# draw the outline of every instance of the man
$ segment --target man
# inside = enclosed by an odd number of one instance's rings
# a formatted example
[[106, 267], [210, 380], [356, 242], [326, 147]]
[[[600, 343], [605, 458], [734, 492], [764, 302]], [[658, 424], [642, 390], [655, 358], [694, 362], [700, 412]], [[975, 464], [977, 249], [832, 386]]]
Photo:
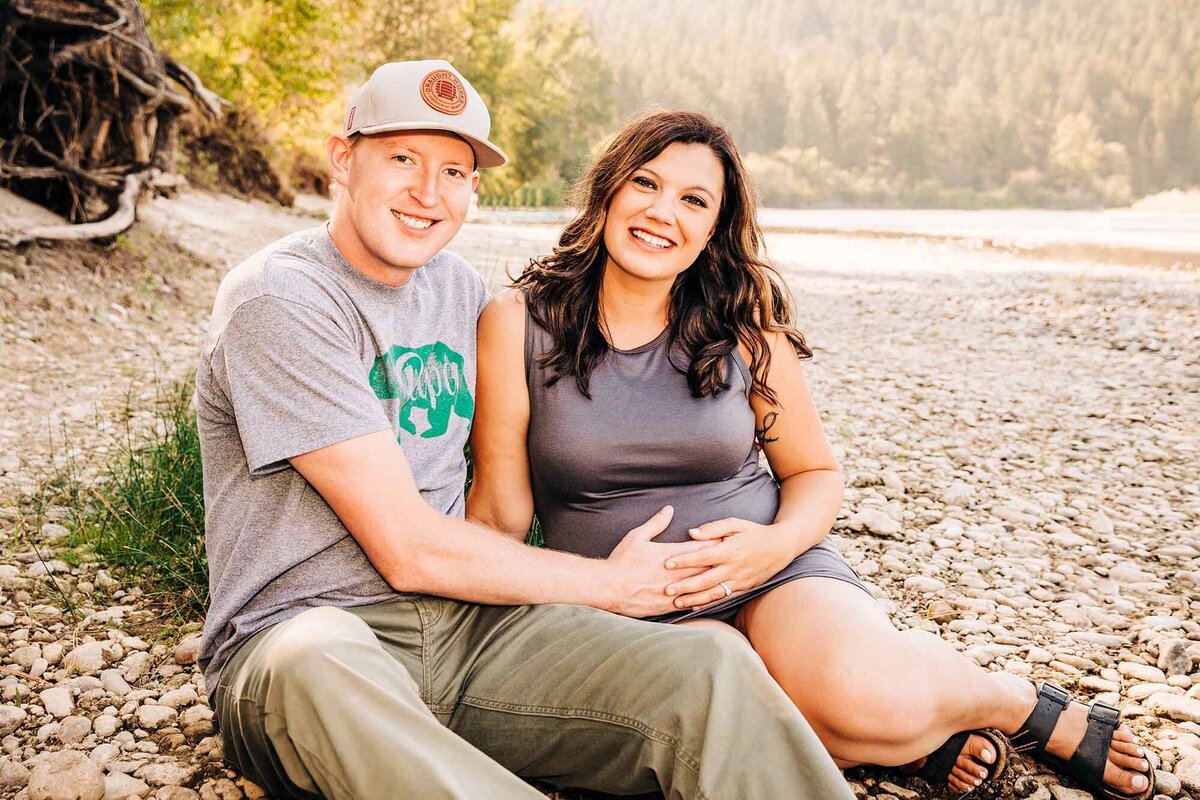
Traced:
[[209, 340], [197, 373], [197, 398], [205, 475], [206, 533], [212, 599], [201, 656], [229, 759], [273, 794], [343, 798], [536, 798], [541, 796], [513, 774], [623, 794], [656, 790], [681, 798], [850, 797], [844, 782], [814, 735], [750, 650], [730, 635], [650, 624], [627, 618], [667, 611], [665, 558], [696, 545], [652, 543], [669, 519], [668, 509], [634, 531], [607, 562], [525, 546], [462, 519], [465, 465], [462, 453], [473, 411], [475, 323], [487, 297], [483, 283], [465, 262], [442, 249], [461, 227], [480, 169], [505, 163], [505, 155], [487, 140], [491, 120], [478, 94], [447, 62], [385, 64], [351, 99], [343, 130], [329, 141], [330, 166], [339, 191], [330, 225], [289, 236], [230, 271], [217, 293]]

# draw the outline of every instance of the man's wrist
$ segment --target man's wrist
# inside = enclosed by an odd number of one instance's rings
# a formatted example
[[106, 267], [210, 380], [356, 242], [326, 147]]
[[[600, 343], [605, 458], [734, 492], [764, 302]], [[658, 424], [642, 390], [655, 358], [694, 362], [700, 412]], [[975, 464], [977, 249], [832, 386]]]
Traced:
[[582, 582], [585, 598], [585, 604], [599, 609], [620, 614], [619, 607], [621, 597], [617, 569], [610, 561], [598, 559], [584, 559], [586, 568], [588, 572], [587, 578]]

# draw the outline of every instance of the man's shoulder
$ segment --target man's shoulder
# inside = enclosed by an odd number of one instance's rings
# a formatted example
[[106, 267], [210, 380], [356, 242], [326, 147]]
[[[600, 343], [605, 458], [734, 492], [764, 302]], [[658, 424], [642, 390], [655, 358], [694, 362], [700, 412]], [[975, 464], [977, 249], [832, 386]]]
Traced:
[[329, 287], [335, 280], [323, 264], [324, 257], [320, 250], [319, 241], [322, 230], [319, 226], [288, 235], [265, 247], [230, 270], [222, 280], [218, 289], [213, 311], [214, 328], [220, 329], [241, 308], [249, 302], [266, 298], [316, 307], [325, 305], [329, 296]]

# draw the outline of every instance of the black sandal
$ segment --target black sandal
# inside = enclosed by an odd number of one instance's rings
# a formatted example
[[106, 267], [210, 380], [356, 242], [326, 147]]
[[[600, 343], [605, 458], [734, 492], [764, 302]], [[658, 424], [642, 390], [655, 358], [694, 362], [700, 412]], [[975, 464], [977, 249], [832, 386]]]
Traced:
[[1155, 777], [1153, 769], [1144, 774], [1148, 780], [1148, 786], [1138, 794], [1126, 794], [1116, 790], [1104, 783], [1104, 771], [1113, 734], [1120, 722], [1120, 711], [1113, 706], [1097, 701], [1089, 705], [1087, 730], [1068, 761], [1046, 752], [1046, 747], [1062, 713], [1071, 702], [1069, 694], [1059, 686], [1045, 681], [1038, 690], [1038, 699], [1035, 708], [1018, 732], [1011, 737], [1014, 747], [1022, 754], [1027, 753], [1059, 771], [1066, 777], [1097, 797], [1119, 800], [1149, 800], [1155, 793]]
[[987, 739], [991, 744], [996, 759], [990, 764], [985, 764], [988, 772], [985, 782], [1000, 778], [1008, 769], [1008, 739], [996, 729], [980, 729], [957, 733], [926, 757], [925, 763], [913, 773], [933, 785], [938, 785], [947, 781], [970, 736], [977, 735]]

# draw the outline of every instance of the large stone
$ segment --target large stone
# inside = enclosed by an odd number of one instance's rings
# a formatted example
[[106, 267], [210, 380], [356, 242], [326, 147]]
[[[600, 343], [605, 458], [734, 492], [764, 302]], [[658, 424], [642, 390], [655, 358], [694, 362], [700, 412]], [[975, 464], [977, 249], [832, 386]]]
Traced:
[[38, 644], [24, 646], [13, 650], [9, 655], [9, 659], [15, 664], [27, 671], [31, 669], [35, 661], [42, 657], [41, 648]]
[[992, 513], [998, 518], [1004, 521], [1023, 528], [1032, 528], [1037, 526], [1040, 520], [1037, 516], [1025, 512], [1008, 505], [999, 505], [992, 508]]
[[864, 508], [853, 514], [846, 523], [850, 529], [856, 531], [864, 531], [881, 536], [898, 536], [901, 531], [900, 523], [883, 512], [872, 508]]
[[55, 687], [40, 692], [42, 704], [48, 713], [57, 718], [61, 718], [69, 715], [75, 706], [69, 689], [64, 687]]
[[1161, 795], [1164, 794], [1173, 797], [1179, 795], [1182, 791], [1182, 783], [1178, 776], [1172, 773], [1162, 770], [1155, 770], [1156, 789], [1156, 793]]
[[136, 684], [146, 673], [149, 668], [151, 662], [151, 658], [149, 652], [139, 651], [131, 654], [122, 661], [121, 670], [122, 676], [131, 684]]
[[163, 706], [177, 709], [195, 703], [198, 697], [197, 693], [192, 685], [187, 685], [180, 688], [164, 693], [159, 699], [158, 703]]
[[56, 735], [60, 742], [64, 744], [73, 744], [82, 740], [92, 731], [92, 722], [88, 717], [75, 715], [64, 718], [61, 723]]
[[120, 670], [114, 669], [107, 669], [101, 672], [100, 677], [104, 689], [108, 692], [119, 697], [123, 697], [133, 690], [132, 688], [124, 678]]
[[135, 719], [138, 726], [148, 730], [154, 730], [169, 722], [173, 722], [177, 716], [177, 712], [173, 709], [165, 706], [155, 705], [144, 705], [139, 707], [135, 713]]
[[1176, 764], [1174, 773], [1179, 780], [1184, 788], [1191, 792], [1200, 792], [1200, 760], [1196, 759], [1184, 759]]
[[154, 800], [201, 800], [201, 795], [191, 789], [180, 786], [165, 786], [158, 789], [154, 795]]
[[105, 779], [105, 787], [104, 800], [123, 800], [131, 796], [144, 797], [150, 793], [151, 787], [143, 781], [130, 775], [119, 772], [108, 773]]
[[105, 642], [94, 641], [84, 643], [71, 650], [64, 658], [62, 663], [64, 667], [79, 674], [90, 675], [100, 672], [107, 664], [105, 657]]
[[174, 650], [174, 659], [176, 664], [187, 666], [196, 663], [200, 646], [201, 638], [200, 634], [195, 634], [182, 639]]
[[915, 591], [926, 594], [936, 593], [945, 590], [946, 586], [943, 582], [932, 577], [915, 575], [905, 579], [904, 584], [904, 588], [911, 591]]
[[[100, 744], [91, 751], [89, 758], [101, 768], [104, 769], [111, 762], [119, 756], [121, 752], [120, 747], [114, 744]], [[99, 719], [104, 719], [104, 716]]]
[[110, 737], [120, 728], [120, 722], [116, 717], [105, 715], [101, 715], [94, 720], [93, 725], [93, 731], [98, 739], [105, 739]]
[[1093, 794], [1084, 791], [1066, 787], [1059, 785], [1050, 785], [1050, 793], [1054, 800], [1093, 800]]
[[161, 786], [179, 786], [189, 783], [197, 774], [199, 767], [180, 763], [162, 762], [143, 766], [134, 772], [135, 776], [156, 787]]
[[28, 784], [30, 777], [30, 770], [17, 761], [6, 758], [0, 758], [0, 794], [9, 795], [22, 789]]
[[1167, 693], [1156, 693], [1147, 698], [1143, 704], [1148, 709], [1152, 710], [1158, 715], [1181, 721], [1187, 721], [1200, 724], [1200, 700]]
[[1118, 670], [1120, 674], [1138, 681], [1148, 683], [1166, 683], [1166, 676], [1164, 672], [1155, 667], [1137, 662], [1121, 662], [1118, 666]]
[[41, 757], [31, 774], [27, 788], [29, 800], [102, 800], [105, 792], [105, 783], [103, 774], [99, 767], [86, 756], [78, 751], [65, 750], [46, 754]]
[[0, 737], [6, 736], [21, 727], [27, 719], [28, 714], [24, 709], [10, 705], [0, 706]]
[[1182, 694], [1181, 689], [1164, 684], [1135, 684], [1126, 691], [1126, 697], [1131, 700], [1140, 701], [1158, 693], [1177, 694]]
[[200, 788], [200, 794], [201, 800], [241, 800], [244, 796], [240, 788], [230, 778], [220, 777], [214, 780], [206, 781]]
[[1191, 672], [1192, 660], [1187, 648], [1189, 643], [1181, 639], [1172, 639], [1161, 646], [1157, 665], [1169, 676], [1176, 675], [1186, 675]]

